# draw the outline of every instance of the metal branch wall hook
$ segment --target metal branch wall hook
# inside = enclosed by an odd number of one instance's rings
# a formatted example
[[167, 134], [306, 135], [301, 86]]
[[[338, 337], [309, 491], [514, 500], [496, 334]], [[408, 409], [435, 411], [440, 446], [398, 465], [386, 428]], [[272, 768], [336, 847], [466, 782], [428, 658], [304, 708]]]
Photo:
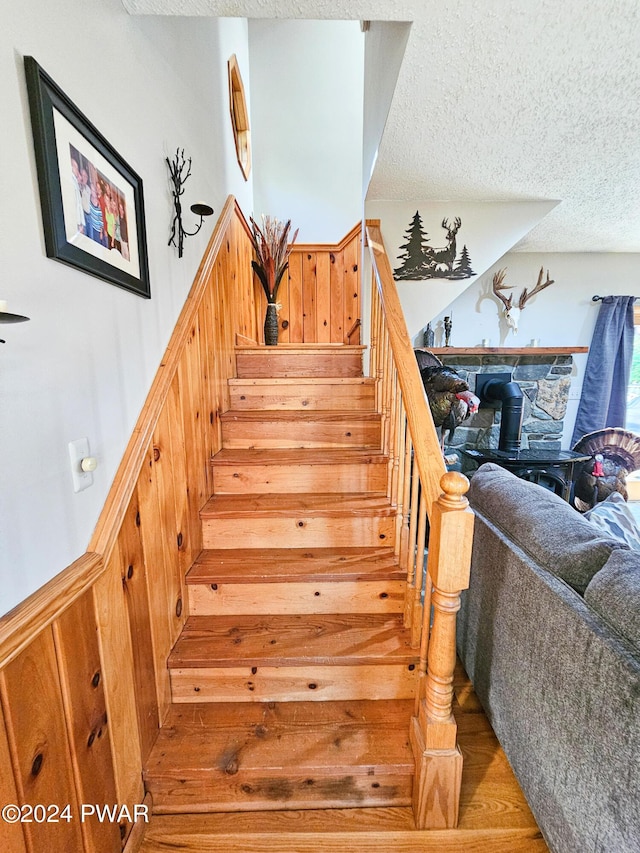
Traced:
[[195, 236], [201, 228], [205, 217], [212, 215], [214, 211], [212, 207], [202, 202], [191, 205], [190, 210], [201, 218], [195, 230], [190, 232], [185, 229], [182, 222], [182, 210], [181, 197], [184, 193], [184, 186], [191, 173], [191, 158], [185, 159], [184, 150], [177, 149], [174, 159], [165, 158], [169, 169], [174, 207], [174, 213], [168, 245], [173, 245], [178, 248], [178, 257], [183, 258], [183, 244], [186, 236]]

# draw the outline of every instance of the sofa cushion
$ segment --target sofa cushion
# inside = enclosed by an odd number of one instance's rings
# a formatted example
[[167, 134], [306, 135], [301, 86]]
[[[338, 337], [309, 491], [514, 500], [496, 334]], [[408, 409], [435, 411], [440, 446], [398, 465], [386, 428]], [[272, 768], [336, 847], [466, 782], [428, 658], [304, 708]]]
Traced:
[[597, 504], [583, 515], [606, 535], [619, 539], [634, 550], [640, 550], [640, 532], [632, 512], [622, 494], [616, 491], [611, 494], [603, 501]]
[[620, 550], [613, 552], [606, 565], [596, 574], [587, 587], [584, 597], [586, 602], [614, 629], [640, 652], [640, 555], [634, 551]]
[[595, 530], [593, 525], [556, 494], [536, 484], [520, 479], [505, 469], [493, 463], [485, 463], [474, 473], [468, 495], [471, 506], [489, 520], [537, 563], [553, 573], [582, 594], [593, 576], [604, 566], [613, 549], [626, 547], [619, 541]]

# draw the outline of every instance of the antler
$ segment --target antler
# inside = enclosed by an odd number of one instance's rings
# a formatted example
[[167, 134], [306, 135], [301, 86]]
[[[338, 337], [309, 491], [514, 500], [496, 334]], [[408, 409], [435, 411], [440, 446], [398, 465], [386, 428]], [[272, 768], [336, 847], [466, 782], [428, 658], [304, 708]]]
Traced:
[[508, 289], [510, 289], [510, 286], [503, 284], [506, 273], [506, 268], [504, 268], [495, 273], [493, 277], [493, 292], [503, 303], [507, 312], [511, 309], [513, 302], [513, 294], [509, 294], [508, 299], [501, 291]]
[[549, 279], [549, 272], [547, 269], [547, 278], [543, 283], [542, 279], [544, 272], [544, 268], [541, 267], [536, 285], [532, 291], [528, 293], [527, 288], [524, 288], [519, 299], [519, 308], [523, 309], [527, 301], [532, 297], [543, 289], [554, 283], [554, 280]]
[[448, 219], [446, 217], [442, 219], [441, 227], [446, 230], [450, 231], [456, 234], [459, 229], [461, 225], [461, 220], [458, 216], [454, 220], [454, 224], [452, 227], [449, 223]]

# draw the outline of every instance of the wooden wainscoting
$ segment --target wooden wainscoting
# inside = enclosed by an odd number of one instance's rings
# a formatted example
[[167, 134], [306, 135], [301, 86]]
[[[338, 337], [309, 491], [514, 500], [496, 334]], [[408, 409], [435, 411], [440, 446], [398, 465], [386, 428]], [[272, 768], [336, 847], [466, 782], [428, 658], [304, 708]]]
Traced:
[[[282, 307], [279, 312], [279, 343], [360, 343], [360, 337], [349, 339], [349, 332], [361, 316], [360, 274], [362, 242], [362, 229], [359, 223], [337, 245], [317, 244], [294, 244], [290, 255], [288, 275], [283, 281], [278, 292], [278, 300]], [[263, 295], [261, 302], [262, 317], [264, 317], [266, 302]]]
[[[1, 805], [22, 807], [24, 822], [10, 823], [11, 813], [0, 820], [0, 846], [15, 853], [23, 851], [116, 851], [128, 829], [127, 823], [80, 820], [80, 804], [93, 802], [130, 804], [140, 801], [143, 794], [140, 776], [117, 780], [112, 753], [112, 728], [106, 702], [105, 681], [99, 643], [98, 618], [93, 591], [103, 569], [102, 561], [96, 554], [87, 554], [0, 620], [0, 795]], [[128, 753], [141, 760], [135, 731]], [[127, 668], [119, 675], [125, 692], [131, 685]], [[119, 615], [114, 611], [112, 617], [116, 623]]]
[[130, 809], [143, 802], [142, 768], [170, 703], [166, 661], [187, 613], [185, 573], [202, 547], [198, 512], [212, 492], [210, 458], [221, 446], [221, 416], [229, 407], [228, 380], [235, 375], [235, 334], [257, 340], [256, 292], [250, 265], [252, 249], [247, 225], [232, 196], [227, 201], [169, 343], [99, 519], [88, 553], [0, 620], [0, 800], [27, 808], [38, 803], [60, 809], [69, 804], [72, 820], [14, 823], [0, 820], [0, 847], [13, 853], [116, 853], [130, 830], [131, 822], [79, 821], [79, 803], [120, 804]]

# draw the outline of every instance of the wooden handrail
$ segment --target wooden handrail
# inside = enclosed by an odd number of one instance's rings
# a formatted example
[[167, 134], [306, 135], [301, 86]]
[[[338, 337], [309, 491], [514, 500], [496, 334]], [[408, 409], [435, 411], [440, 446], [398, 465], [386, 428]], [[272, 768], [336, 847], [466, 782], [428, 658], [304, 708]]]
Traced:
[[0, 670], [12, 660], [45, 628], [53, 622], [85, 592], [93, 585], [104, 569], [104, 564], [100, 555], [93, 553], [86, 553], [6, 614], [0, 620]]
[[360, 234], [362, 226], [361, 222], [357, 222], [353, 227], [337, 244], [317, 243], [305, 243], [297, 242], [292, 246], [292, 251], [307, 252], [322, 251], [326, 251], [330, 244], [333, 251], [338, 252], [342, 250], [356, 237]]
[[410, 340], [403, 312], [379, 225], [367, 220], [366, 231], [367, 243], [372, 261], [373, 270], [382, 304], [407, 416], [410, 431], [414, 441], [414, 451], [421, 484], [426, 489], [427, 510], [440, 495], [440, 479], [446, 470], [434, 424], [426, 399], [417, 363]]
[[[411, 644], [420, 648], [419, 680], [410, 736], [416, 765], [413, 800], [414, 817], [418, 828], [448, 828], [457, 826], [463, 757], [457, 745], [457, 726], [452, 713], [453, 677], [456, 655], [456, 615], [460, 605], [460, 591], [468, 586], [473, 524], [473, 516], [465, 496], [470, 483], [461, 473], [446, 472], [442, 452], [425, 394], [378, 222], [369, 221], [365, 230], [373, 271], [371, 334], [371, 374], [376, 380], [376, 407], [382, 418], [383, 450], [389, 454], [389, 498], [396, 504], [400, 563], [407, 572], [404, 624], [411, 629]], [[425, 546], [428, 537], [428, 556], [425, 568]]]
[[351, 339], [354, 334], [361, 328], [361, 319], [357, 318], [350, 329], [347, 333], [346, 337], [348, 342], [351, 343]]

